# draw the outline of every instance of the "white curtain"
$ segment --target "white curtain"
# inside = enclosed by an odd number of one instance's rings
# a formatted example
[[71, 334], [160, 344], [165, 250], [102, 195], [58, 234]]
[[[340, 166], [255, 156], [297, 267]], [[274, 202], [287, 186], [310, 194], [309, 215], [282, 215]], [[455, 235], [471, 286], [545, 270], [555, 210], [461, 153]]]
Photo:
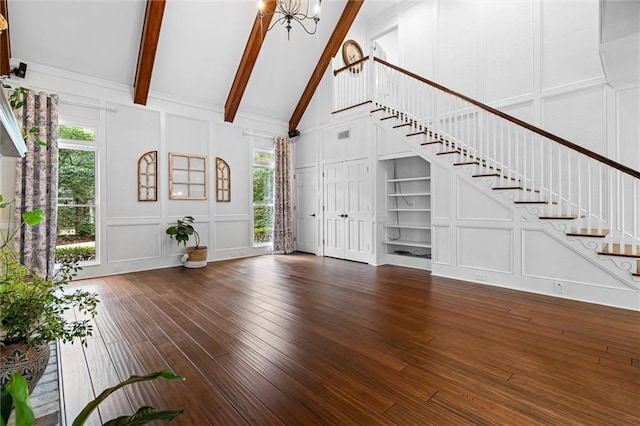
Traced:
[[286, 137], [279, 136], [275, 138], [275, 179], [274, 221], [273, 252], [277, 254], [284, 254], [291, 253], [294, 249], [294, 231], [293, 206], [291, 182], [291, 147]]
[[26, 141], [28, 151], [25, 157], [16, 164], [16, 223], [20, 223], [21, 212], [39, 209], [45, 211], [45, 220], [37, 226], [26, 226], [22, 228], [16, 239], [17, 248], [20, 253], [22, 262], [34, 273], [49, 278], [54, 274], [57, 216], [58, 166], [58, 95], [50, 95], [44, 92], [37, 93], [29, 89], [22, 110], [22, 124], [26, 130], [37, 128], [37, 132]]

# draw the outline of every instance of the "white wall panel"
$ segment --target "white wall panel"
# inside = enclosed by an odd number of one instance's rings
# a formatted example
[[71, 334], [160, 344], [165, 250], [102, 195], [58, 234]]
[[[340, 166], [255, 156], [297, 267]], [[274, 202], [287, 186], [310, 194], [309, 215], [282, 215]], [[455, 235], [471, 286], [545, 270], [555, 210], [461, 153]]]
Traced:
[[636, 170], [640, 170], [640, 86], [628, 89], [617, 92], [617, 103], [616, 108], [618, 112], [617, 135], [617, 139], [618, 153], [617, 160], [622, 163]]
[[584, 1], [542, 1], [542, 89], [548, 89], [601, 76], [603, 73], [598, 51], [599, 41], [599, 2], [594, 0]]
[[137, 224], [135, 225], [109, 225], [107, 228], [107, 260], [109, 263], [154, 258], [160, 257], [161, 253], [161, 234], [162, 232], [160, 224]]
[[[141, 108], [129, 107], [122, 105], [108, 105], [116, 108], [118, 112], [106, 112], [106, 119], [107, 130], [105, 148], [107, 157], [106, 162], [108, 169], [105, 174], [106, 178], [106, 206], [108, 219], [124, 218], [159, 217], [161, 212], [159, 202], [138, 202], [137, 165], [138, 158], [146, 152], [152, 150], [160, 150], [160, 112]], [[159, 167], [166, 167], [166, 161], [159, 157]]]
[[166, 136], [166, 144], [168, 152], [175, 152], [190, 153], [204, 155], [208, 153], [210, 144], [209, 125], [207, 121], [201, 120], [169, 114], [166, 114], [165, 126]]
[[484, 221], [488, 220], [511, 221], [513, 216], [511, 210], [505, 207], [494, 200], [485, 192], [479, 191], [457, 176], [457, 204], [458, 210], [457, 215], [458, 219], [467, 220], [475, 220]]
[[523, 275], [554, 280], [562, 280], [572, 282], [590, 283], [594, 284], [611, 283], [611, 275], [607, 273], [589, 261], [583, 258], [542, 231], [522, 229], [522, 267]]
[[480, 92], [478, 84], [481, 71], [479, 64], [479, 40], [480, 36], [478, 14], [478, 1], [456, 1], [452, 2], [439, 2], [438, 41], [439, 83], [473, 98], [479, 98]]
[[[165, 119], [166, 147], [167, 152], [182, 153], [207, 156], [208, 177], [208, 197], [215, 197], [214, 186], [215, 157], [209, 156], [210, 148], [209, 123], [205, 121], [186, 117], [167, 114]], [[208, 200], [167, 200], [167, 217], [181, 217], [186, 215], [197, 216], [209, 216], [210, 210]], [[166, 163], [167, 191], [168, 187], [169, 166], [167, 158], [158, 159], [162, 167]]]
[[435, 71], [433, 60], [435, 53], [435, 33], [434, 28], [436, 20], [435, 6], [435, 2], [420, 2], [407, 9], [402, 15], [400, 25], [398, 30], [402, 43], [401, 53], [402, 61], [402, 67], [421, 76], [432, 79]]
[[483, 12], [485, 27], [485, 68], [486, 72], [485, 101], [488, 102], [533, 93], [533, 22], [532, 5], [530, 1], [515, 1], [511, 2], [499, 1], [482, 2], [484, 8]]
[[505, 107], [501, 107], [500, 110], [514, 117], [529, 123], [533, 124], [535, 123], [534, 118], [533, 101], [528, 101], [526, 102], [509, 105]]
[[433, 246], [432, 255], [432, 262], [436, 264], [450, 265], [451, 261], [451, 247], [450, 226], [433, 226], [432, 229]]
[[451, 199], [452, 195], [451, 174], [449, 170], [441, 166], [436, 163], [432, 163], [432, 198], [433, 202], [432, 209], [432, 214], [434, 219], [449, 219], [451, 216]]
[[605, 117], [605, 99], [604, 86], [599, 85], [589, 88], [542, 99], [542, 128], [581, 146], [606, 156]]
[[248, 219], [244, 219], [240, 220], [233, 220], [215, 221], [215, 251], [234, 249], [248, 249], [251, 241], [250, 229], [250, 223]]
[[316, 131], [302, 133], [298, 139], [294, 144], [294, 167], [303, 166], [316, 163], [317, 157], [317, 142], [318, 135], [322, 133], [318, 130]]
[[513, 242], [512, 229], [504, 228], [500, 228], [468, 227], [458, 226], [457, 232], [458, 266], [500, 272], [512, 273], [513, 269]]
[[[231, 172], [231, 202], [215, 202], [215, 214], [224, 216], [241, 214], [245, 215], [249, 213], [250, 209], [249, 198], [250, 200], [251, 170], [252, 154], [250, 150], [250, 140], [249, 136], [244, 136], [241, 129], [228, 124], [215, 125], [215, 152], [212, 156], [214, 161], [216, 156], [221, 157], [229, 164]], [[215, 194], [211, 189], [210, 195], [215, 201]], [[209, 167], [215, 167], [213, 162]]]

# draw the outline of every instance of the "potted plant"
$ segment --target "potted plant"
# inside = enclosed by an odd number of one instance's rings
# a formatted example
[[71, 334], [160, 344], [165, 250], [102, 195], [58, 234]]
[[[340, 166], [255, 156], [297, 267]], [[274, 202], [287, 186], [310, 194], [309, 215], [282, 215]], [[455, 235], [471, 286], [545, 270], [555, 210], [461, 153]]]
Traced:
[[[78, 339], [84, 344], [92, 331], [90, 320], [95, 316], [98, 300], [96, 294], [80, 290], [70, 293], [65, 293], [64, 288], [77, 274], [79, 267], [74, 263], [62, 263], [54, 277], [47, 279], [31, 273], [25, 265], [21, 264], [19, 254], [9, 247], [9, 242], [17, 231], [10, 232], [10, 227], [0, 243], [0, 345], [2, 349], [0, 359], [0, 385], [5, 385], [13, 371], [25, 377], [29, 383], [29, 389], [33, 389], [42, 375], [49, 359], [49, 343], [57, 339], [68, 342]], [[66, 312], [74, 307], [83, 319], [68, 319]], [[0, 195], [0, 208], [12, 207], [12, 201], [3, 203]], [[30, 214], [25, 214], [17, 229], [25, 225], [25, 219]], [[33, 225], [40, 221], [29, 219]]]
[[[200, 238], [198, 233], [193, 226], [194, 220], [193, 216], [186, 216], [181, 219], [178, 219], [175, 225], [169, 226], [166, 231], [170, 238], [177, 241], [178, 247], [181, 244], [185, 246], [185, 253], [182, 258], [185, 267], [190, 268], [199, 268], [207, 266], [207, 257], [208, 251], [206, 246], [200, 246]], [[186, 246], [186, 245], [192, 235], [195, 239], [195, 246]]]

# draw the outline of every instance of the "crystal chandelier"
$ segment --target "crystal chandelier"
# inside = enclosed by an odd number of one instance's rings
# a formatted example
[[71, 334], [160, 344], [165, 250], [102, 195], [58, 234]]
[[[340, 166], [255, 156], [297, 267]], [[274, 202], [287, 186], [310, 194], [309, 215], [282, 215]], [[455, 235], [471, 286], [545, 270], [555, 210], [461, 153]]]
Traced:
[[[271, 14], [274, 20], [267, 29], [267, 31], [271, 30], [276, 24], [286, 25], [288, 39], [290, 39], [291, 22], [296, 22], [309, 34], [315, 34], [320, 17], [321, 0], [276, 0], [275, 10]], [[261, 20], [268, 15], [264, 10], [264, 0], [258, 0], [258, 14]], [[307, 21], [313, 21], [313, 28], [311, 29], [312, 24]]]

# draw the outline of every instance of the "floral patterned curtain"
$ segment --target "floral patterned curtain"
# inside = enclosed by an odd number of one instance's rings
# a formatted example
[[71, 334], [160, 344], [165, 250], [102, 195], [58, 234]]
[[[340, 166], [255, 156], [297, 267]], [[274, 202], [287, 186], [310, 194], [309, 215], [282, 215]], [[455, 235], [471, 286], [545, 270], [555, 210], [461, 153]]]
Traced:
[[293, 214], [293, 205], [291, 183], [291, 148], [288, 141], [285, 137], [279, 136], [275, 138], [275, 191], [274, 219], [273, 252], [277, 254], [284, 254], [291, 253], [294, 249], [294, 236], [293, 227], [294, 223]]
[[58, 96], [28, 90], [22, 110], [22, 123], [25, 129], [37, 128], [37, 133], [26, 141], [28, 151], [25, 157], [16, 164], [16, 223], [20, 223], [21, 212], [39, 209], [45, 211], [45, 219], [40, 225], [23, 227], [16, 240], [17, 248], [21, 256], [21, 260], [33, 273], [49, 278], [53, 276], [55, 261], [56, 231], [57, 221], [58, 163]]

